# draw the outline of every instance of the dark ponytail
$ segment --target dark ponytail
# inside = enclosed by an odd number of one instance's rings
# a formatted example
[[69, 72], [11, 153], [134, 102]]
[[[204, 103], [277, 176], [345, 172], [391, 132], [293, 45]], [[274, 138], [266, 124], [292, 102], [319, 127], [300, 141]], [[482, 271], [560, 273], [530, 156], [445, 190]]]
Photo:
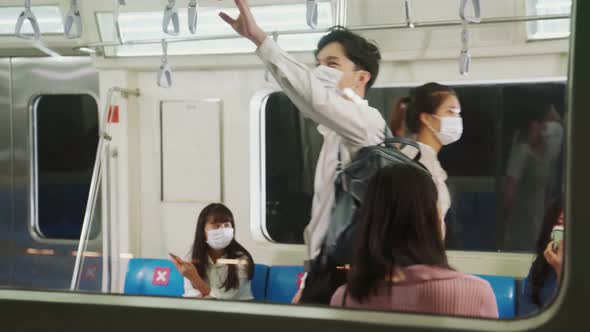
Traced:
[[406, 129], [406, 123], [407, 111], [410, 106], [411, 101], [411, 97], [403, 97], [396, 102], [395, 106], [390, 115], [390, 119], [389, 126], [394, 136], [399, 137], [406, 137], [407, 134]]
[[436, 83], [431, 82], [412, 89], [410, 96], [410, 101], [406, 110], [406, 125], [412, 133], [419, 134], [422, 125], [420, 121], [420, 114], [424, 113], [431, 114], [435, 114], [437, 110], [449, 96], [456, 96], [456, 92], [450, 87]]

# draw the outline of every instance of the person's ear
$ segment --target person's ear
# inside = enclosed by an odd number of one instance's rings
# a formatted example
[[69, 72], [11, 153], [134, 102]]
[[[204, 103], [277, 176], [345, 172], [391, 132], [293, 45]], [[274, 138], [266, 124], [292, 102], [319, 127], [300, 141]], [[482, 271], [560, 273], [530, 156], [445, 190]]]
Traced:
[[360, 87], [366, 87], [370, 80], [371, 80], [372, 76], [370, 72], [363, 70], [361, 70], [357, 72], [356, 79], [356, 85]]
[[419, 120], [422, 125], [426, 127], [430, 126], [431, 128], [432, 126], [430, 122], [430, 118], [429, 114], [425, 113], [420, 113], [419, 116]]

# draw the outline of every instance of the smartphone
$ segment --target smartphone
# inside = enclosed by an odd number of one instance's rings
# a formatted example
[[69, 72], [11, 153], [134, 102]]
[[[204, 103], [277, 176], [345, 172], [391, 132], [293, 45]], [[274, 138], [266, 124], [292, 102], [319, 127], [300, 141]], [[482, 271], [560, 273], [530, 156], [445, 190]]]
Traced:
[[553, 229], [551, 233], [551, 241], [553, 241], [553, 248], [552, 248], [554, 252], [557, 252], [559, 245], [563, 238], [564, 227], [562, 225], [558, 225], [553, 228]]
[[172, 258], [175, 261], [179, 263], [183, 261], [182, 260], [180, 257], [169, 252], [169, 254]]

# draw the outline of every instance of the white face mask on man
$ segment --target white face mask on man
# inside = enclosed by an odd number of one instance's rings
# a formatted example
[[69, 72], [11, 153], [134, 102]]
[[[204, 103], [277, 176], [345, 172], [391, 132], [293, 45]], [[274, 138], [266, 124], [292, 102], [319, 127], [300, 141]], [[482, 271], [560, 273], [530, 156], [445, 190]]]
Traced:
[[353, 88], [345, 88], [340, 92], [339, 84], [344, 74], [342, 71], [323, 65], [320, 65], [311, 71], [317, 79], [323, 83], [326, 88], [331, 89], [337, 92], [344, 97], [348, 98], [353, 102], [357, 104], [361, 104], [364, 100], [354, 92]]
[[234, 237], [234, 228], [221, 228], [207, 231], [207, 240], [206, 242], [212, 249], [219, 250], [225, 249], [232, 241]]
[[331, 88], [338, 89], [338, 85], [342, 78], [344, 74], [343, 72], [333, 68], [324, 65], [320, 65], [312, 70], [313, 75], [319, 80], [323, 83], [326, 88]]
[[431, 126], [427, 126], [435, 135], [442, 145], [448, 145], [458, 141], [461, 137], [463, 132], [463, 123], [461, 117], [440, 117], [435, 115], [431, 115], [440, 120], [440, 131], [436, 132]]

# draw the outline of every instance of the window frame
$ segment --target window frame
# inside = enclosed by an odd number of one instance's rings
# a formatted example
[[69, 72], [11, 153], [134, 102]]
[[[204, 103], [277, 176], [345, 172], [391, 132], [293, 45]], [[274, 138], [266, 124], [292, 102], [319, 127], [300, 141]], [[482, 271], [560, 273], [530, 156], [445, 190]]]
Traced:
[[[548, 21], [534, 21], [526, 23], [526, 40], [529, 42], [560, 40], [569, 39], [571, 36], [571, 27], [565, 35], [561, 36], [562, 35], [552, 36], [537, 36], [533, 31], [535, 27]], [[539, 0], [526, 0], [524, 6], [525, 4], [525, 15], [539, 15], [535, 11], [535, 6]], [[573, 0], [572, 1], [572, 9], [573, 7]]]
[[[71, 245], [78, 244], [80, 240], [49, 238], [45, 237], [39, 225], [38, 200], [38, 176], [37, 130], [37, 122], [36, 124], [38, 105], [43, 96], [76, 95], [82, 95], [91, 97], [96, 102], [97, 112], [97, 121], [100, 131], [101, 113], [99, 99], [95, 94], [89, 91], [75, 90], [70, 90], [66, 92], [62, 91], [58, 92], [51, 91], [37, 92], [30, 97], [27, 108], [29, 119], [30, 144], [29, 155], [31, 173], [30, 180], [30, 187], [31, 189], [29, 194], [30, 204], [28, 231], [31, 237], [35, 242], [43, 244]], [[88, 239], [87, 245], [96, 245], [102, 243], [102, 229], [98, 229], [96, 237]]]
[[[120, 329], [147, 329], [169, 328], [169, 321], [179, 326], [191, 326], [198, 320], [201, 328], [220, 330], [235, 330], [235, 326], [256, 327], [264, 326], [266, 330], [297, 327], [310, 330], [337, 330], [341, 332], [358, 332], [359, 328], [368, 327], [373, 331], [390, 331], [394, 328], [423, 332], [441, 331], [518, 331], [527, 330], [540, 332], [561, 330], [587, 323], [587, 313], [580, 304], [587, 302], [588, 288], [585, 283], [590, 277], [590, 268], [585, 253], [590, 250], [590, 242], [586, 240], [590, 232], [590, 223], [581, 222], [575, 224], [576, 230], [565, 237], [566, 251], [575, 251], [576, 255], [566, 253], [563, 283], [554, 303], [537, 316], [516, 321], [503, 322], [416, 314], [383, 313], [298, 306], [233, 302], [231, 306], [222, 301], [192, 300], [130, 296], [80, 294], [40, 291], [0, 290], [0, 308], [6, 313], [3, 318], [3, 325], [8, 328], [32, 329], [63, 327], [63, 317], [72, 317], [72, 309], [78, 309], [71, 325], [93, 322], [92, 329], [99, 330], [116, 326]], [[590, 132], [585, 127], [590, 121], [590, 113], [582, 111], [590, 108], [590, 96], [585, 92], [589, 83], [590, 48], [582, 46], [585, 39], [573, 39], [568, 85], [568, 106], [571, 116], [567, 122], [570, 130], [566, 136], [568, 144], [567, 159], [567, 195], [566, 226], [572, 226], [572, 218], [587, 219], [587, 191], [590, 179], [586, 142], [590, 141]], [[574, 19], [573, 34], [585, 37], [590, 31], [590, 21]], [[590, 1], [575, 1], [575, 12], [590, 11]], [[22, 312], [39, 312], [42, 319], [23, 320]], [[96, 321], [97, 313], [102, 318]]]

